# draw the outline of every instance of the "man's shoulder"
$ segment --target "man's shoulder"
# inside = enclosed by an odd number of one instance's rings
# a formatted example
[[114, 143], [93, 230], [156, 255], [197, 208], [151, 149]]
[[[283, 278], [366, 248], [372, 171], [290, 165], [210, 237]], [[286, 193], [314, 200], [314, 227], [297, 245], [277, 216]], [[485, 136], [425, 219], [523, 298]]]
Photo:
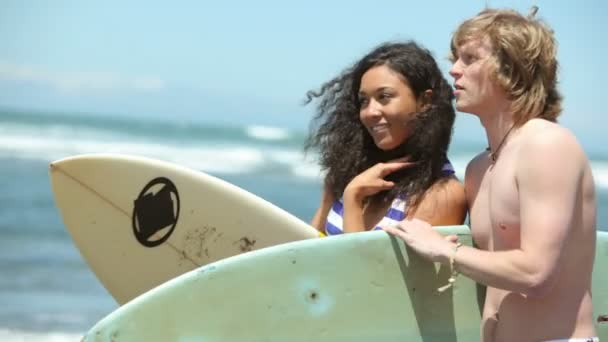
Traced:
[[558, 123], [539, 118], [535, 118], [528, 121], [521, 126], [521, 130], [524, 136], [533, 136], [537, 137], [542, 136], [569, 135], [573, 135], [573, 133], [567, 128], [563, 126]]
[[528, 151], [528, 152], [536, 150], [547, 151], [556, 150], [561, 148], [570, 147], [576, 149], [580, 148], [578, 141], [574, 134], [567, 128], [557, 123], [541, 119], [532, 119], [525, 123], [521, 128], [521, 143], [523, 147], [523, 151]]
[[556, 123], [541, 119], [534, 119], [525, 123], [521, 128], [520, 139], [517, 160], [522, 162], [526, 165], [541, 164], [551, 161], [559, 161], [563, 162], [567, 160], [571, 163], [583, 163], [587, 160], [584, 150], [574, 134], [567, 128]]
[[467, 165], [465, 171], [465, 184], [470, 184], [479, 181], [482, 177], [486, 171], [490, 164], [489, 153], [486, 149], [472, 158]]
[[489, 151], [485, 150], [479, 153], [472, 158], [467, 165], [466, 169], [466, 173], [472, 173], [483, 171], [485, 171], [489, 165]]

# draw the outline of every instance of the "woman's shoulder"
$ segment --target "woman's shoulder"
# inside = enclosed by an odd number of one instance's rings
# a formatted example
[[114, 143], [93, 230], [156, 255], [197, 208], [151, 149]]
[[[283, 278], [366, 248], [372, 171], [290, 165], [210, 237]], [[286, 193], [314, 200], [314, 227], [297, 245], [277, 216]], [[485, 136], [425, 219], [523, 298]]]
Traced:
[[417, 208], [414, 217], [427, 221], [433, 225], [451, 225], [462, 224], [465, 218], [467, 209], [466, 198], [464, 186], [455, 176], [450, 176], [439, 180], [427, 190]]
[[452, 200], [464, 199], [464, 195], [465, 191], [464, 184], [453, 174], [436, 182], [429, 190], [430, 194], [428, 195], [434, 196], [439, 198], [443, 197], [447, 200], [454, 201]]

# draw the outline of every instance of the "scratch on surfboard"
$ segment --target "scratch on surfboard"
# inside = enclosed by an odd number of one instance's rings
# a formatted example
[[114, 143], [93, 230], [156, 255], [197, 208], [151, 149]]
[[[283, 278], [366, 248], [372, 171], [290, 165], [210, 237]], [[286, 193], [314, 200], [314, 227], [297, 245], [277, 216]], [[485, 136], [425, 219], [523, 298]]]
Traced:
[[240, 239], [233, 243], [235, 244], [239, 243], [239, 248], [241, 252], [246, 252], [251, 251], [254, 247], [256, 240], [247, 237], [243, 237]]
[[200, 261], [203, 257], [203, 255], [208, 258], [210, 257], [208, 247], [209, 243], [214, 244], [224, 234], [220, 232], [219, 233], [216, 227], [208, 226], [204, 226], [187, 232], [184, 238], [182, 254], [197, 258]]

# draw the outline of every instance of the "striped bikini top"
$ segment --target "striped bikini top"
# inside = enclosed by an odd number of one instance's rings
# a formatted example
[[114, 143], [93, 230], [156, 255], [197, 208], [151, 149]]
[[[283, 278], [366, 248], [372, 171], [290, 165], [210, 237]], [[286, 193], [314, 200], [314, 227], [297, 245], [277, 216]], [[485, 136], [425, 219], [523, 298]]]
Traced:
[[[406, 200], [405, 195], [398, 195], [392, 202], [389, 208], [382, 219], [372, 230], [379, 230], [383, 226], [393, 225], [405, 219], [406, 207]], [[334, 202], [327, 216], [325, 227], [325, 234], [328, 236], [342, 234], [344, 206], [343, 205], [343, 199], [341, 198]], [[447, 176], [452, 175], [455, 173], [454, 169], [451, 163], [447, 161], [442, 168], [442, 173]]]

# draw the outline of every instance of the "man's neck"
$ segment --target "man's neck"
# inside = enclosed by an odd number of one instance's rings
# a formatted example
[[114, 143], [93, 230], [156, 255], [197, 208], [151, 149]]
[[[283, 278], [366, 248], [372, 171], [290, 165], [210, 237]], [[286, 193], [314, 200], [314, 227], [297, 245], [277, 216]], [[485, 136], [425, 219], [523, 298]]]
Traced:
[[479, 115], [481, 123], [485, 129], [489, 148], [490, 148], [490, 152], [495, 153], [501, 143], [505, 143], [505, 138], [512, 128], [514, 124], [513, 113], [509, 110], [510, 104], [504, 104], [506, 105], [496, 107], [492, 110], [485, 113], [485, 115]]

